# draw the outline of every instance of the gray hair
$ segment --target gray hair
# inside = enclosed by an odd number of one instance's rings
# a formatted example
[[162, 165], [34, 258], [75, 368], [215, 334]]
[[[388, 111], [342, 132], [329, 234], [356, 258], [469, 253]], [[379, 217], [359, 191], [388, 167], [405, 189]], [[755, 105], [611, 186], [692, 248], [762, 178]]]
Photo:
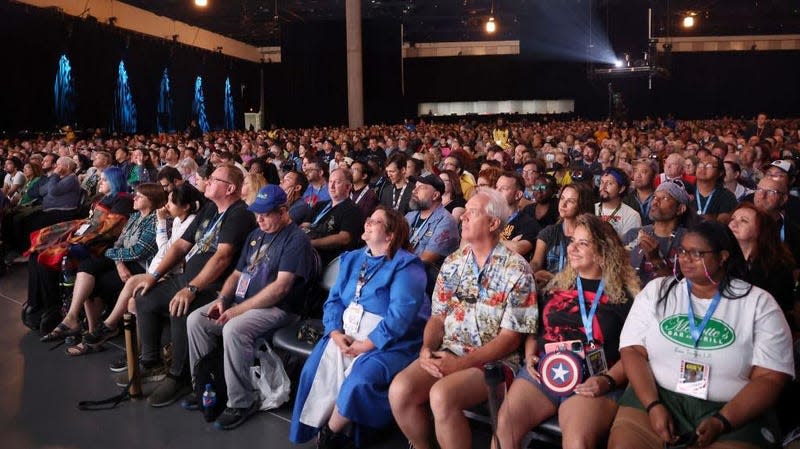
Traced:
[[505, 227], [512, 212], [505, 198], [501, 193], [494, 189], [486, 187], [481, 187], [476, 190], [475, 196], [482, 195], [487, 197], [487, 203], [485, 207], [486, 214], [499, 220], [500, 224], [496, 233], [499, 234]]
[[63, 165], [68, 167], [71, 172], [73, 172], [77, 169], [77, 165], [71, 157], [65, 156], [64, 156], [57, 158], [56, 165]]

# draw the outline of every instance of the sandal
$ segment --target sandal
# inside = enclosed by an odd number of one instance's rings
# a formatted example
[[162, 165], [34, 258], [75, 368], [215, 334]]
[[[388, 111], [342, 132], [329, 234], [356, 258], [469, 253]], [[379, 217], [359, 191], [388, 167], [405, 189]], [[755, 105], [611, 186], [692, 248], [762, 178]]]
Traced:
[[51, 342], [65, 339], [66, 337], [73, 336], [79, 336], [81, 331], [79, 326], [77, 329], [70, 328], [62, 322], [61, 322], [49, 333], [43, 336], [40, 340], [42, 342]]
[[67, 347], [66, 350], [66, 354], [70, 356], [79, 356], [102, 351], [106, 349], [99, 345], [95, 346], [86, 344], [82, 342], [76, 345]]
[[84, 345], [95, 346], [101, 345], [110, 339], [120, 334], [120, 326], [113, 328], [108, 327], [102, 320], [94, 331], [90, 333], [86, 333], [83, 337], [82, 342]]

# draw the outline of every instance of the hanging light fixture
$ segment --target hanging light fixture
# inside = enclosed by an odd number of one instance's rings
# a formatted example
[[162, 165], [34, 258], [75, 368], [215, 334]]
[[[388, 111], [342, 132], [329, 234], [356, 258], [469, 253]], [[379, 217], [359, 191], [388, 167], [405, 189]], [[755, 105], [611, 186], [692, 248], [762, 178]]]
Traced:
[[686, 28], [692, 28], [695, 24], [695, 16], [698, 15], [694, 12], [688, 12], [684, 17], [682, 23], [683, 27]]
[[494, 17], [494, 0], [492, 0], [491, 5], [490, 16], [488, 20], [485, 25], [485, 28], [486, 32], [491, 34], [495, 32], [496, 30], [496, 23]]
[[194, 0], [195, 5], [199, 7], [206, 7], [208, 4], [208, 0]]

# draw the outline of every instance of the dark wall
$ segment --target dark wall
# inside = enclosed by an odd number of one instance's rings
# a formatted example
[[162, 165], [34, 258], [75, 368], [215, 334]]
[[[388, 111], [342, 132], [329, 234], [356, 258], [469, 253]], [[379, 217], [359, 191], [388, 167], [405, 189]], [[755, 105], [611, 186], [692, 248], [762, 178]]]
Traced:
[[[207, 117], [213, 129], [223, 125], [224, 78], [230, 76], [234, 98], [237, 124], [242, 127], [244, 110], [258, 106], [258, 64], [248, 62], [115, 28], [93, 21], [74, 18], [50, 9], [40, 9], [24, 5], [3, 3], [0, 7], [0, 49], [6, 62], [0, 73], [0, 84], [3, 90], [0, 100], [0, 130], [47, 130], [59, 125], [55, 120], [53, 86], [60, 56], [66, 53], [70, 61], [77, 95], [76, 124], [79, 128], [98, 127], [107, 128], [111, 121], [118, 66], [121, 59], [125, 61], [131, 89], [136, 106], [139, 131], [150, 132], [156, 130], [156, 110], [162, 73], [165, 67], [169, 68], [174, 106], [174, 121], [179, 130], [185, 128], [190, 120], [195, 77], [199, 75], [203, 78]], [[247, 85], [247, 94], [241, 97], [241, 84]]]

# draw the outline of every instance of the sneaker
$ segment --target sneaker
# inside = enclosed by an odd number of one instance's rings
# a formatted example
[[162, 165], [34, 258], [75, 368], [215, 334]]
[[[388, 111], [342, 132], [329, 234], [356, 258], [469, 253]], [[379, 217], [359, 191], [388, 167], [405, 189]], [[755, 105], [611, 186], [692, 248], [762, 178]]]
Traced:
[[349, 437], [341, 433], [335, 433], [326, 424], [319, 431], [317, 439], [317, 449], [356, 449], [353, 440]]
[[149, 405], [156, 408], [165, 407], [172, 404], [186, 395], [191, 392], [191, 386], [186, 382], [181, 380], [170, 374], [166, 376], [148, 398]]
[[259, 402], [254, 400], [249, 407], [243, 408], [233, 408], [227, 407], [217, 419], [214, 424], [217, 429], [224, 430], [231, 430], [241, 425], [250, 417], [258, 411]]
[[191, 411], [197, 411], [201, 409], [199, 400], [197, 396], [193, 391], [188, 396], [181, 401], [181, 406], [184, 410]]
[[[159, 363], [153, 367], [148, 368], [140, 363], [139, 368], [140, 379], [142, 384], [157, 382], [163, 380], [167, 375], [166, 368], [163, 364]], [[113, 375], [113, 377], [117, 385], [123, 387], [127, 385], [129, 381], [127, 369], [124, 371], [118, 372]]]
[[121, 358], [112, 362], [109, 366], [110, 371], [117, 373], [122, 372], [127, 372], [127, 355], [123, 354]]

